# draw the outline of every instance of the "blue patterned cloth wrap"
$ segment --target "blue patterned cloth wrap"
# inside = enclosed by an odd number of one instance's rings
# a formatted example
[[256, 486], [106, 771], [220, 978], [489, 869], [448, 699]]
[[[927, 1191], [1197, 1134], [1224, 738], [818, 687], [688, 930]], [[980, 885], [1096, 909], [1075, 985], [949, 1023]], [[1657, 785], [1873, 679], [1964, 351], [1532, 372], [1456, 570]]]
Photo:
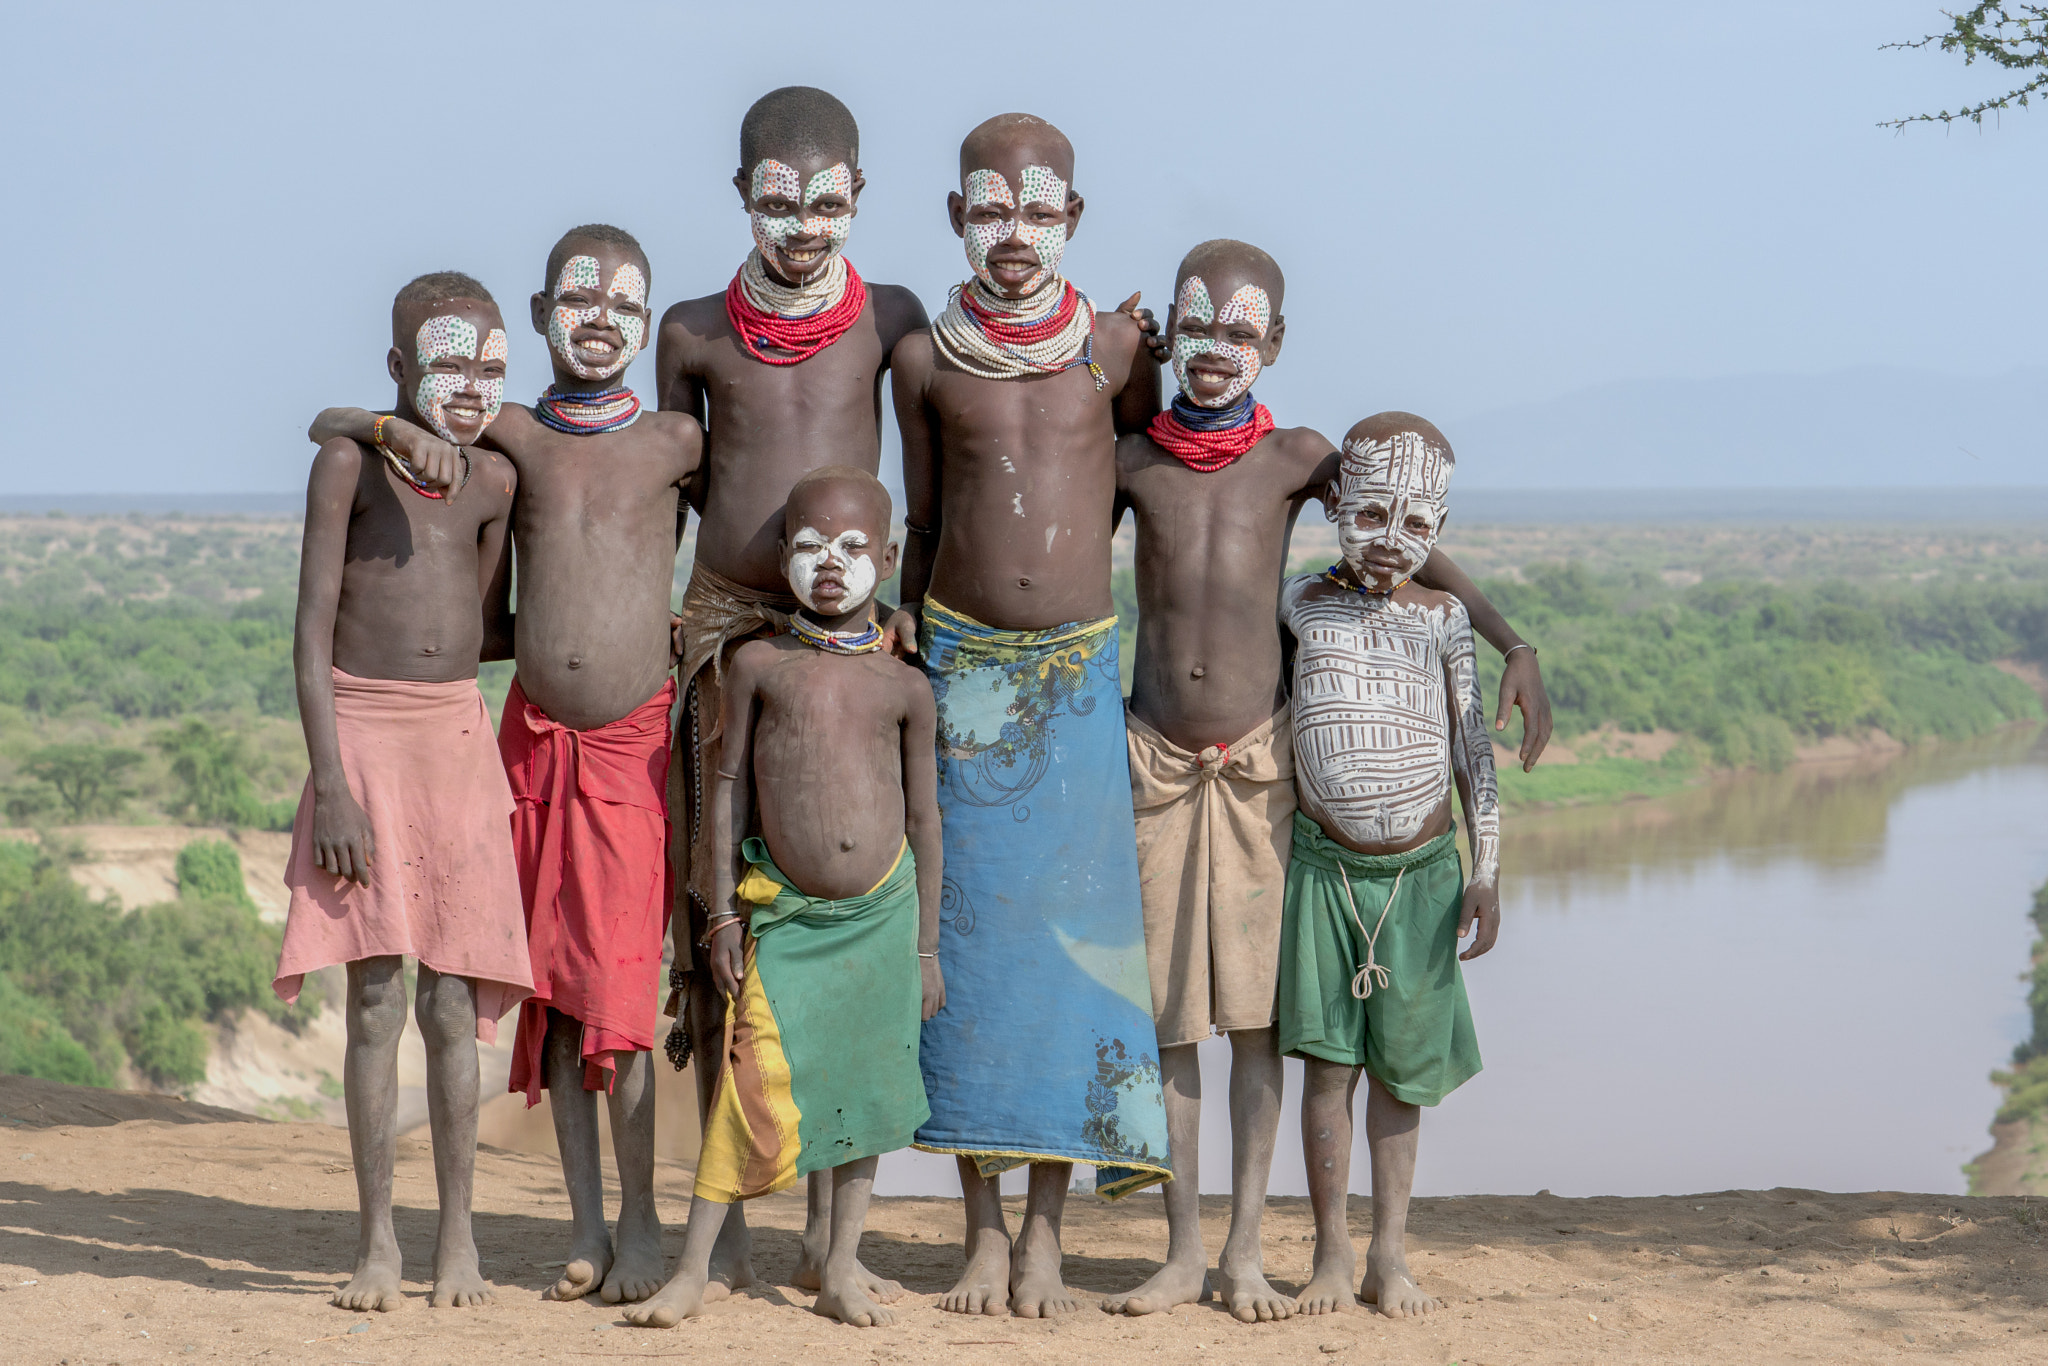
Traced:
[[923, 1027], [919, 1054], [932, 1116], [917, 1132], [918, 1148], [973, 1157], [986, 1177], [1037, 1159], [1095, 1164], [1097, 1193], [1113, 1199], [1172, 1176], [1146, 961], [1115, 618], [1033, 631], [991, 628], [927, 599], [919, 647], [937, 703], [939, 792], [945, 855], [940, 948], [948, 1005]]

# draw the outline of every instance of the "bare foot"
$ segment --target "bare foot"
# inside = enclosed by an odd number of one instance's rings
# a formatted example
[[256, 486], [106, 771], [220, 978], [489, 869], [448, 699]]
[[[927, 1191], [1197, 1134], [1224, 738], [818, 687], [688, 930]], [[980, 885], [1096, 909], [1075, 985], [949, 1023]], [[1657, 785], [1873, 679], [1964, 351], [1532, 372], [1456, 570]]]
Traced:
[[494, 1290], [481, 1273], [474, 1244], [465, 1247], [437, 1252], [434, 1280], [429, 1302], [433, 1308], [453, 1308], [476, 1307], [495, 1302]]
[[835, 1277], [827, 1277], [817, 1296], [812, 1312], [835, 1318], [849, 1325], [859, 1327], [885, 1326], [895, 1323], [895, 1314], [867, 1297], [863, 1274], [851, 1274], [842, 1281]]
[[[905, 1291], [900, 1283], [879, 1277], [857, 1260], [854, 1269], [854, 1278], [863, 1294], [875, 1302], [885, 1304], [892, 1303], [901, 1298]], [[822, 1269], [823, 1255], [815, 1256], [807, 1243], [801, 1248], [799, 1261], [791, 1282], [798, 1288], [812, 1292], [820, 1292], [823, 1287]]]
[[1109, 1297], [1101, 1303], [1106, 1312], [1138, 1316], [1170, 1311], [1181, 1304], [1204, 1302], [1212, 1291], [1205, 1264], [1178, 1264], [1170, 1262], [1127, 1295]]
[[1277, 1321], [1289, 1318], [1296, 1312], [1295, 1300], [1274, 1289], [1256, 1263], [1234, 1276], [1226, 1268], [1230, 1261], [1227, 1257], [1218, 1267], [1213, 1278], [1219, 1297], [1234, 1317], [1244, 1323]]
[[665, 1265], [660, 1242], [661, 1232], [659, 1222], [653, 1219], [639, 1220], [631, 1227], [622, 1216], [619, 1226], [615, 1259], [603, 1283], [599, 1297], [607, 1304], [645, 1300], [661, 1286]]
[[350, 1282], [335, 1293], [330, 1301], [332, 1305], [353, 1311], [375, 1311], [386, 1312], [403, 1307], [404, 1300], [400, 1287], [401, 1261], [396, 1255], [373, 1254], [359, 1263]]
[[702, 1313], [705, 1305], [705, 1281], [688, 1276], [680, 1269], [675, 1277], [648, 1298], [622, 1311], [624, 1317], [636, 1326], [665, 1328]]
[[1310, 1281], [1295, 1298], [1296, 1313], [1306, 1315], [1328, 1314], [1351, 1308], [1357, 1301], [1350, 1287], [1355, 1270], [1355, 1255], [1347, 1238], [1339, 1249], [1334, 1239], [1327, 1242], [1319, 1239]]
[[1418, 1317], [1443, 1307], [1440, 1301], [1422, 1292], [1407, 1268], [1404, 1256], [1398, 1251], [1383, 1253], [1377, 1247], [1369, 1249], [1366, 1274], [1360, 1286], [1359, 1298], [1366, 1303], [1376, 1305], [1380, 1313], [1391, 1317]]
[[991, 1232], [980, 1239], [980, 1245], [970, 1257], [962, 1276], [953, 1287], [941, 1296], [937, 1306], [946, 1312], [1000, 1316], [1005, 1312], [1004, 1298], [1010, 1275], [1010, 1244], [1006, 1238]]
[[751, 1264], [751, 1236], [738, 1211], [733, 1210], [722, 1226], [712, 1252], [708, 1279], [701, 1294], [705, 1304], [716, 1303], [755, 1283], [756, 1277]]
[[1009, 1304], [1013, 1313], [1022, 1318], [1040, 1318], [1076, 1312], [1082, 1305], [1064, 1285], [1061, 1273], [1061, 1252], [1055, 1239], [1024, 1239], [1011, 1271]]
[[606, 1235], [586, 1245], [579, 1245], [572, 1250], [561, 1276], [549, 1291], [549, 1297], [558, 1300], [574, 1300], [599, 1290], [611, 1268], [613, 1253], [610, 1237]]

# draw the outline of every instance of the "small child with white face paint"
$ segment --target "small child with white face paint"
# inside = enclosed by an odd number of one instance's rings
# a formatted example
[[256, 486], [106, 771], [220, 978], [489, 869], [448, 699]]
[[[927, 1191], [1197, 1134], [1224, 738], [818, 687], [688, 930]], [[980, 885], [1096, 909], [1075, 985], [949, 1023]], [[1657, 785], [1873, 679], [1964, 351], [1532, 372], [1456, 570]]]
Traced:
[[[815, 1311], [861, 1327], [892, 1322], [856, 1257], [878, 1155], [908, 1145], [929, 1114], [918, 1058], [919, 1027], [945, 1004], [937, 954], [942, 876], [932, 689], [921, 672], [889, 655], [870, 611], [873, 591], [896, 567], [888, 493], [871, 473], [853, 466], [827, 466], [798, 480], [787, 499], [780, 556], [787, 585], [801, 605], [783, 635], [747, 642], [735, 653], [724, 687], [722, 764], [709, 797], [720, 861], [708, 931], [711, 974], [727, 1003], [727, 1039], [702, 1143], [685, 1245], [675, 1277], [652, 1300], [627, 1312], [634, 1323], [665, 1327], [701, 1311], [714, 1247], [735, 1202], [784, 1189], [806, 1174], [831, 1170], [831, 1232]], [[743, 838], [757, 809], [760, 837]]]
[[[1369, 1077], [1367, 1125], [1373, 1159], [1374, 1235], [1358, 1296], [1390, 1316], [1419, 1315], [1441, 1306], [1418, 1288], [1405, 1263], [1405, 1223], [1422, 1106], [1435, 1104], [1481, 1068], [1459, 963], [1487, 953], [1497, 935], [1499, 821], [1492, 748], [1477, 682], [1470, 619], [1458, 599], [1413, 583], [1443, 528], [1454, 455], [1437, 428], [1410, 414], [1389, 412], [1353, 426], [1325, 503], [1338, 525], [1342, 559], [1324, 572], [1287, 579], [1278, 606], [1285, 639], [1293, 641], [1294, 750], [1299, 804], [1284, 900], [1277, 1010], [1281, 1052], [1306, 1060], [1303, 1131], [1318, 1238], [1312, 1280], [1297, 1299], [1300, 1313], [1330, 1312], [1351, 1303], [1354, 1256], [1346, 1220], [1352, 1097], [1361, 1067]], [[1461, 878], [1449, 796], [1454, 780], [1469, 823], [1472, 877]], [[1477, 928], [1472, 946], [1460, 955], [1457, 941]]]
[[[478, 1092], [476, 1040], [495, 1041], [499, 1018], [533, 992], [508, 815], [513, 803], [475, 678], [486, 637], [483, 599], [510, 576], [509, 530], [516, 477], [506, 459], [471, 446], [500, 412], [508, 338], [491, 295], [471, 277], [443, 272], [410, 282], [394, 300], [388, 369], [399, 390], [392, 413], [372, 415], [364, 440], [327, 440], [314, 457], [309, 481], [294, 649], [298, 695], [312, 771], [298, 810], [286, 880], [292, 894], [274, 989], [294, 1001], [308, 972], [346, 964], [348, 1049], [343, 1069], [361, 1220], [354, 1276], [332, 1302], [353, 1312], [401, 1305], [401, 1260], [391, 1215], [398, 1049], [407, 1011], [403, 956], [417, 957], [416, 1015], [425, 1043], [434, 1159], [442, 1202], [431, 1301], [438, 1306], [480, 1306], [494, 1296], [479, 1267], [469, 1221]], [[456, 500], [429, 486], [392, 429], [439, 432]]]

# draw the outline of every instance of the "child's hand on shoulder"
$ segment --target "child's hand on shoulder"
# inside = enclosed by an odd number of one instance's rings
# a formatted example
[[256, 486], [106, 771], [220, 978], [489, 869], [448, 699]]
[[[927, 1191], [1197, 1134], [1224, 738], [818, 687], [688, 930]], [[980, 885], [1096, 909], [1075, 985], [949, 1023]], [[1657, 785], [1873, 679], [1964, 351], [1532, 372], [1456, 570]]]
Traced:
[[1500, 916], [1498, 889], [1496, 883], [1475, 881], [1468, 884], [1464, 896], [1458, 934], [1461, 940], [1469, 935], [1473, 937], [1472, 945], [1459, 955], [1460, 961], [1470, 961], [1488, 952], [1495, 944], [1499, 930]]

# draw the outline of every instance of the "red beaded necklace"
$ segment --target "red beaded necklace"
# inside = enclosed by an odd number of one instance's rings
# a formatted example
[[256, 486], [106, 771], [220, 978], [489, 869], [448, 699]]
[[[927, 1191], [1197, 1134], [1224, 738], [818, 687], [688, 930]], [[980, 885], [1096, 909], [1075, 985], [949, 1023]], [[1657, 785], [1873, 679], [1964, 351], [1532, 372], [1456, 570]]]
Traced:
[[1277, 428], [1265, 404], [1253, 404], [1249, 419], [1241, 425], [1218, 430], [1197, 430], [1182, 423], [1172, 409], [1159, 413], [1150, 424], [1148, 434], [1154, 443], [1192, 469], [1205, 474], [1221, 470], [1240, 458], [1262, 439]]
[[[793, 365], [808, 359], [840, 339], [859, 317], [867, 299], [864, 283], [850, 261], [846, 261], [846, 285], [838, 303], [810, 315], [793, 318], [759, 308], [747, 297], [743, 284], [744, 266], [726, 290], [726, 310], [730, 321], [743, 345], [757, 360], [774, 365]], [[790, 355], [764, 353], [761, 346], [772, 346]]]

